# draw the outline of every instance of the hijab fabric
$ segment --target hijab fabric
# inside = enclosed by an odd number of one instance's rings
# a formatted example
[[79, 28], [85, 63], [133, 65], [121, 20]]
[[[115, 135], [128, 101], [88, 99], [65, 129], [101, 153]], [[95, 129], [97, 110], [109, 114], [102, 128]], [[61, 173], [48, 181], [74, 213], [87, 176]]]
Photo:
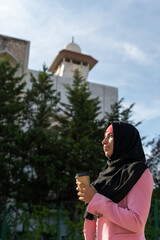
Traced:
[[[139, 133], [137, 129], [132, 125], [128, 123], [116, 122], [111, 123], [111, 124], [113, 129], [114, 141], [113, 153], [109, 160], [107, 158], [107, 163], [104, 170], [100, 173], [98, 177], [92, 184], [95, 188], [97, 192], [105, 196], [113, 201], [113, 202], [118, 203], [124, 198], [136, 183], [142, 175], [147, 168], [145, 161], [146, 161], [142, 145]], [[91, 220], [95, 217], [91, 214], [86, 212], [84, 217]]]

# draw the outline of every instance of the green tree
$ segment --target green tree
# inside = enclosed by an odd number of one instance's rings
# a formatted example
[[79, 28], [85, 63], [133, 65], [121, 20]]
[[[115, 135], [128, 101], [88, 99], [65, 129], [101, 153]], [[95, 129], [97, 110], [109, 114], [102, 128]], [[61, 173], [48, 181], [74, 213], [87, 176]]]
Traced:
[[22, 162], [23, 148], [23, 117], [24, 105], [23, 98], [25, 83], [22, 76], [17, 76], [18, 64], [16, 67], [12, 67], [8, 60], [5, 59], [0, 61], [0, 114], [0, 171], [1, 179], [0, 183], [1, 205], [6, 203], [9, 199], [18, 197], [19, 193], [18, 191], [20, 182], [21, 182], [23, 170]]
[[150, 153], [151, 154], [147, 155], [147, 163], [153, 176], [155, 185], [155, 188], [160, 188], [160, 134], [159, 136], [155, 138], [147, 143], [147, 147], [151, 148], [150, 149]]
[[64, 147], [64, 166], [65, 182], [67, 183], [66, 190], [64, 188], [62, 197], [69, 200], [77, 198], [75, 188], [75, 174], [78, 172], [89, 171], [91, 175], [91, 180], [95, 179], [98, 173], [104, 165], [104, 156], [102, 152], [102, 146], [101, 142], [103, 137], [104, 128], [104, 124], [103, 120], [97, 120], [100, 113], [100, 108], [99, 104], [100, 102], [98, 98], [92, 98], [91, 93], [87, 85], [86, 80], [82, 77], [77, 70], [74, 75], [73, 85], [65, 84], [68, 100], [68, 104], [62, 104], [63, 108], [62, 109], [64, 115], [61, 132], [62, 132]]
[[26, 146], [25, 151], [27, 154], [24, 164], [25, 169], [26, 181], [23, 190], [23, 194], [24, 198], [23, 201], [35, 204], [39, 204], [42, 205], [50, 202], [54, 200], [58, 193], [59, 189], [59, 183], [61, 180], [59, 174], [59, 169], [61, 169], [62, 162], [60, 161], [59, 156], [61, 152], [59, 148], [59, 132], [58, 128], [57, 116], [59, 112], [59, 108], [58, 106], [60, 98], [60, 94], [54, 89], [54, 82], [51, 78], [52, 74], [47, 73], [47, 68], [44, 64], [42, 72], [41, 70], [36, 78], [32, 73], [30, 80], [32, 84], [32, 88], [27, 90], [25, 98], [24, 98], [26, 105], [25, 117], [26, 121], [25, 146]]
[[135, 126], [139, 126], [137, 125], [141, 124], [141, 121], [140, 121], [136, 123], [131, 119], [133, 115], [133, 108], [135, 104], [135, 103], [130, 104], [130, 106], [126, 108], [126, 106], [125, 108], [123, 104], [124, 102], [124, 98], [122, 98], [117, 102], [115, 102], [115, 103], [111, 105], [111, 110], [110, 112], [106, 112], [105, 117], [105, 121], [108, 122], [116, 121], [120, 121], [133, 124]]

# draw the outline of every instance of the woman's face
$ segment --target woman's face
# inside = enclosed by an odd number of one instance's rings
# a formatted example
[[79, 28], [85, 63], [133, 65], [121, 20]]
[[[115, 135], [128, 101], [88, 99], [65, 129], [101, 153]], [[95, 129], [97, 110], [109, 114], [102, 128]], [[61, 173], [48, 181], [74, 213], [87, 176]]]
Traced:
[[108, 132], [107, 133], [106, 131], [105, 136], [102, 142], [103, 146], [103, 149], [106, 157], [109, 158], [112, 156], [113, 152], [114, 138], [112, 133]]

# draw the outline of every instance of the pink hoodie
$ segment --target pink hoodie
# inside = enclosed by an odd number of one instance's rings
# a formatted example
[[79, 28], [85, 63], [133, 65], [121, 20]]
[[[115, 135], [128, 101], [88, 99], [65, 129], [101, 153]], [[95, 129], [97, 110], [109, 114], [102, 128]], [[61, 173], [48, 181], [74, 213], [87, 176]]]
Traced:
[[150, 208], [152, 192], [153, 190], [153, 179], [149, 169], [146, 169], [141, 177], [126, 196], [126, 197], [117, 204], [112, 201], [106, 197], [97, 193], [94, 196], [88, 206], [88, 210], [87, 211], [95, 215], [101, 215], [101, 217], [96, 220], [85, 220], [84, 227], [84, 232], [85, 240], [125, 240], [123, 239], [130, 240], [145, 240], [144, 231], [145, 226], [148, 216]]

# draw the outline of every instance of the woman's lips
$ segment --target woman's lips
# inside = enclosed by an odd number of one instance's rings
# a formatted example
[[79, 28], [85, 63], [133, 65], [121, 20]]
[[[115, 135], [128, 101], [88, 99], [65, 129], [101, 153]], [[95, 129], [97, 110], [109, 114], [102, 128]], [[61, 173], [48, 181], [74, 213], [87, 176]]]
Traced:
[[107, 147], [108, 146], [104, 146], [103, 150], [104, 148], [104, 151], [108, 151], [109, 150], [109, 146]]

